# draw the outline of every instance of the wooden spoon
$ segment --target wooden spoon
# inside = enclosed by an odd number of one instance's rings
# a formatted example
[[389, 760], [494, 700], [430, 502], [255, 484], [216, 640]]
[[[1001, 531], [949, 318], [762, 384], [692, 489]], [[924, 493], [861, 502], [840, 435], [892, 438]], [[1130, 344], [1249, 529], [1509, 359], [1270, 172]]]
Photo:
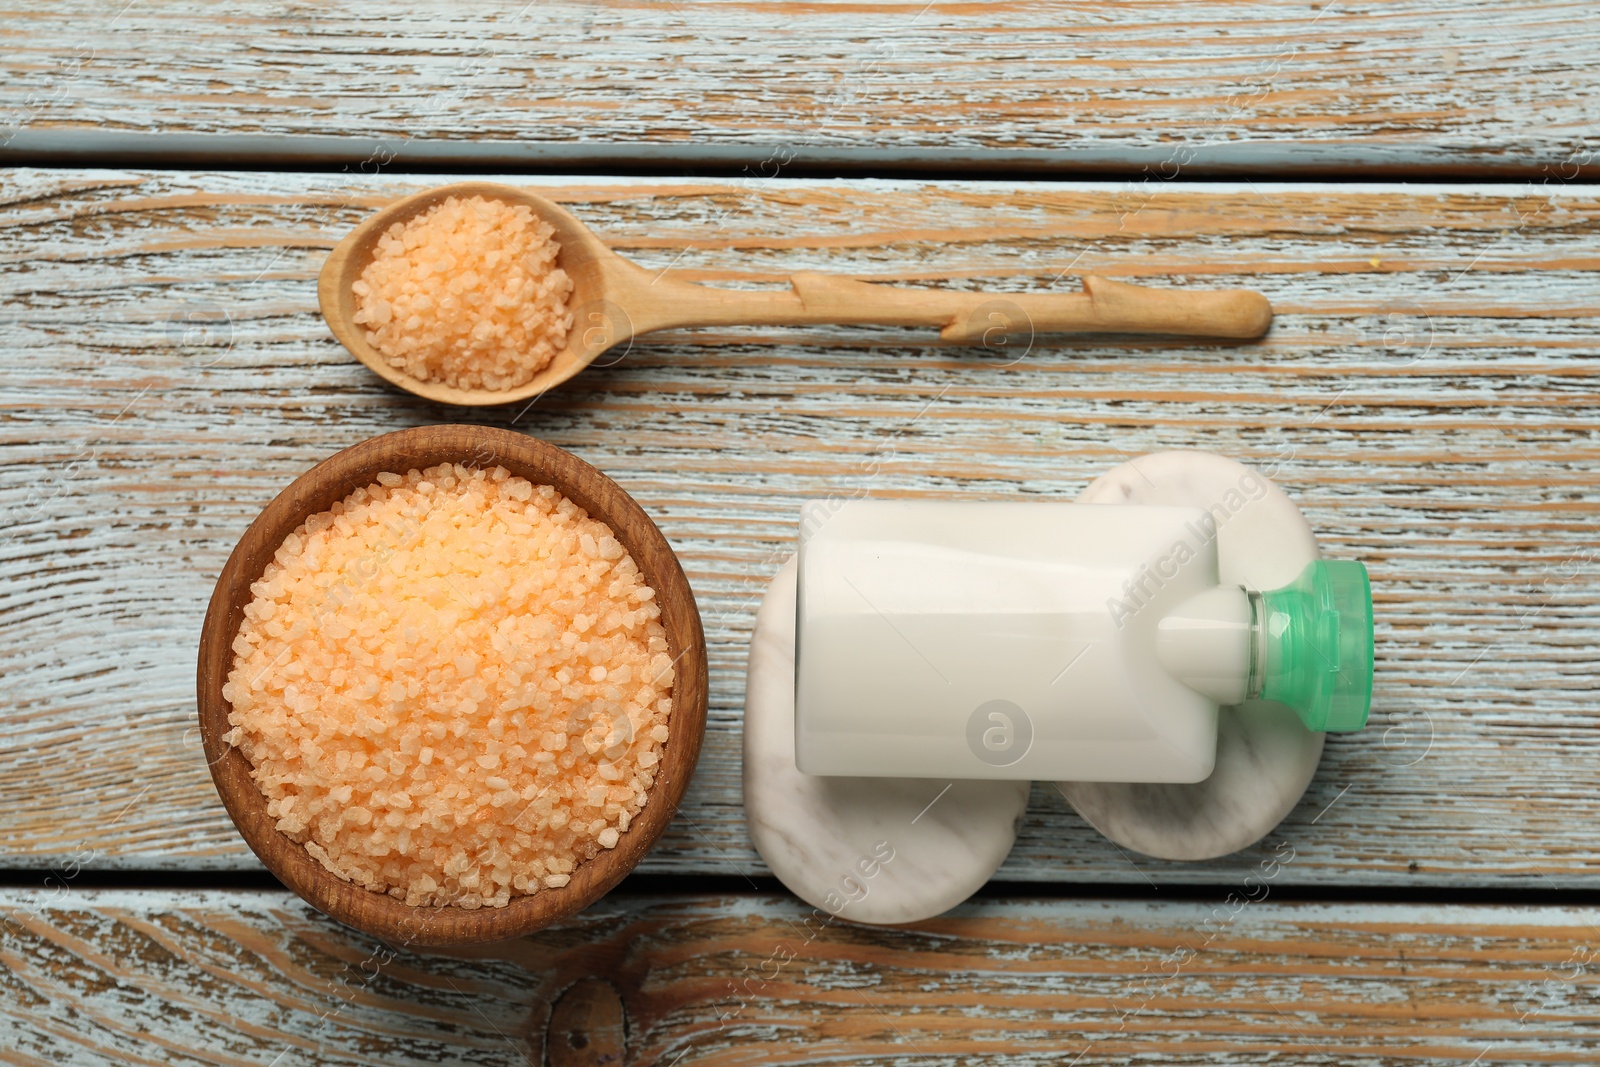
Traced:
[[[332, 250], [319, 275], [320, 310], [337, 340], [385, 380], [427, 399], [462, 405], [484, 405], [526, 400], [566, 381], [608, 350], [644, 333], [680, 327], [735, 325], [868, 324], [938, 327], [944, 340], [987, 345], [1000, 337], [1060, 332], [1154, 333], [1249, 339], [1265, 333], [1273, 314], [1267, 298], [1251, 290], [1164, 290], [1084, 276], [1082, 293], [987, 293], [895, 287], [813, 272], [792, 273], [789, 291], [715, 288], [687, 281], [673, 271], [652, 273], [615, 253], [571, 214], [544, 198], [518, 188], [486, 182], [462, 182], [402, 198], [363, 221]], [[480, 196], [527, 206], [552, 226], [560, 246], [558, 265], [572, 278], [574, 323], [565, 348], [528, 383], [509, 390], [462, 389], [416, 378], [390, 365], [367, 341], [366, 328], [353, 321], [356, 308], [352, 286], [369, 263], [378, 240], [386, 230], [450, 197]]]

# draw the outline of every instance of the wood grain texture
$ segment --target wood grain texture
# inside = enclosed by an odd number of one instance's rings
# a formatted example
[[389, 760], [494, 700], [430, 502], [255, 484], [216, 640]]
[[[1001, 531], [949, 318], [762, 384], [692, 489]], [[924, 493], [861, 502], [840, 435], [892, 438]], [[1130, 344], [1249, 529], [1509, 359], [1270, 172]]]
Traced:
[[[425, 955], [390, 947], [337, 926], [286, 894], [10, 891], [0, 898], [5, 934], [0, 941], [0, 1059], [17, 1064], [552, 1064], [598, 1062], [690, 1067], [753, 1064], [1007, 1064], [1338, 1065], [1594, 1063], [1600, 1055], [1595, 909], [1304, 905], [1254, 903], [979, 902], [934, 921], [896, 929], [857, 927], [784, 898], [612, 898], [560, 927], [506, 945]], [[573, 1056], [613, 1048], [626, 1033], [622, 1060]]]
[[[278, 879], [328, 915], [374, 936], [413, 945], [465, 944], [498, 941], [537, 930], [579, 911], [611, 889], [636, 866], [672, 820], [693, 772], [704, 737], [707, 690], [705, 641], [695, 599], [674, 552], [646, 512], [608, 477], [572, 454], [521, 433], [475, 425], [435, 425], [383, 434], [341, 451], [303, 474], [276, 496], [246, 530], [225, 565], [208, 604], [198, 650], [197, 695], [201, 746], [216, 787], [240, 835]], [[565, 885], [516, 896], [501, 908], [416, 907], [338, 876], [310, 854], [304, 843], [281, 832], [244, 752], [226, 741], [233, 706], [223, 693], [235, 660], [233, 648], [255, 585], [288, 537], [311, 516], [327, 511], [354, 492], [376, 484], [382, 472], [426, 471], [441, 464], [464, 464], [483, 469], [502, 467], [534, 484], [552, 486], [566, 499], [609, 527], [656, 596], [661, 627], [675, 672], [670, 730], [646, 805], [612, 847], [579, 864]]]
[[383, 166], [392, 161], [558, 162], [703, 161], [767, 177], [792, 166], [857, 161], [912, 164], [1104, 167], [1169, 177], [1188, 168], [1256, 175], [1307, 168], [1519, 168], [1534, 174], [1592, 163], [1600, 18], [1588, 0], [1415, 0], [1285, 3], [1268, 0], [1147, 0], [1118, 4], [866, 0], [851, 4], [717, 0], [505, 0], [466, 7], [439, 0], [394, 5], [146, 0], [124, 6], [62, 0], [46, 5], [13, 5], [1, 16], [10, 77], [0, 81], [0, 135], [16, 150], [80, 145], [107, 160], [140, 147], [123, 135], [158, 134], [177, 141], [177, 152], [204, 150], [206, 137], [231, 136], [218, 150], [263, 159], [275, 154]]
[[[712, 696], [705, 752], [680, 816], [642, 870], [737, 875], [761, 872], [742, 823], [738, 757], [745, 649], [757, 599], [791, 546], [800, 501], [830, 496], [1069, 497], [1123, 458], [1165, 448], [1208, 448], [1260, 466], [1298, 500], [1329, 555], [1366, 561], [1377, 601], [1377, 674], [1372, 728], [1331, 741], [1316, 783], [1279, 833], [1298, 850], [1288, 883], [1600, 885], [1600, 802], [1590, 787], [1600, 756], [1600, 586], [1596, 319], [1600, 314], [1600, 195], [1580, 188], [1169, 186], [1148, 197], [1122, 186], [847, 182], [736, 184], [592, 180], [536, 184], [640, 263], [715, 281], [741, 271], [775, 280], [798, 268], [963, 289], [1069, 287], [1083, 270], [1157, 285], [1258, 288], [1274, 301], [1278, 320], [1259, 344], [1094, 338], [1000, 350], [965, 349], [890, 328], [715, 329], [639, 343], [523, 410], [477, 410], [467, 418], [535, 433], [599, 466], [639, 500], [678, 550], [706, 621]], [[315, 276], [327, 249], [368, 210], [430, 179], [347, 181], [335, 175], [9, 173], [0, 205], [0, 279], [9, 321], [0, 355], [0, 635], [0, 846], [6, 866], [237, 868], [254, 864], [215, 799], [193, 728], [191, 673], [206, 595], [233, 544], [262, 506], [299, 473], [339, 448], [388, 430], [464, 417], [386, 387], [333, 342], [316, 313]], [[1212, 864], [1161, 864], [1121, 854], [1041, 787], [1002, 879], [1093, 882], [1231, 882], [1261, 849]]]

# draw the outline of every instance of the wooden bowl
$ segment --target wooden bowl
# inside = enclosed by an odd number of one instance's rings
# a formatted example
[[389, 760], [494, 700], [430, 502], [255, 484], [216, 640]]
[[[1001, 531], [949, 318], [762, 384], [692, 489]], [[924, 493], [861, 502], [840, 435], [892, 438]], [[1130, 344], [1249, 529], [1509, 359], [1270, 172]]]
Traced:
[[[629, 495], [599, 470], [561, 449], [519, 433], [467, 425], [446, 425], [411, 429], [379, 436], [340, 452], [304, 473], [272, 500], [243, 535], [219, 577], [203, 625], [197, 670], [199, 722], [205, 754], [223, 804], [246, 842], [273, 874], [316, 908], [353, 927], [395, 944], [424, 946], [492, 942], [524, 935], [583, 909], [619, 882], [653, 845], [675, 813], [696, 764], [705, 729], [707, 670], [704, 639], [697, 606], [678, 560], [656, 525]], [[656, 592], [670, 653], [676, 662], [670, 732], [647, 803], [615, 846], [576, 867], [567, 886], [516, 897], [504, 908], [409, 906], [391, 896], [344, 881], [323, 867], [303, 846], [277, 830], [243, 753], [224, 741], [231, 706], [221, 693], [233, 661], [233, 645], [251, 589], [284, 539], [310, 515], [324, 511], [356, 489], [373, 484], [381, 471], [400, 473], [446, 462], [482, 467], [498, 465], [537, 484], [552, 486], [595, 518], [607, 522]]]

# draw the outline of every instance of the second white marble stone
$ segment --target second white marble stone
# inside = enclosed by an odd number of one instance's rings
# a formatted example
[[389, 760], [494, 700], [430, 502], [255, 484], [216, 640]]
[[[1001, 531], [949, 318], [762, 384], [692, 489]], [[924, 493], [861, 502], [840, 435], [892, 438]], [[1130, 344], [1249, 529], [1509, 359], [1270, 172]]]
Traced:
[[[1274, 703], [1255, 701], [1220, 710], [1216, 766], [1210, 778], [1195, 784], [1056, 783], [1069, 801], [1098, 831], [1125, 848], [1164, 860], [1213, 859], [1245, 848], [1272, 831], [1301, 798], [1315, 773], [1323, 749], [1324, 735], [1307, 729], [1292, 710]], [[1199, 451], [1172, 451], [1141, 456], [1106, 473], [1079, 495], [1078, 502], [1188, 506], [1211, 510], [1219, 519], [1217, 537], [1220, 579], [1225, 583], [1270, 590], [1289, 583], [1319, 555], [1313, 532], [1289, 497], [1260, 473], [1227, 457]]]

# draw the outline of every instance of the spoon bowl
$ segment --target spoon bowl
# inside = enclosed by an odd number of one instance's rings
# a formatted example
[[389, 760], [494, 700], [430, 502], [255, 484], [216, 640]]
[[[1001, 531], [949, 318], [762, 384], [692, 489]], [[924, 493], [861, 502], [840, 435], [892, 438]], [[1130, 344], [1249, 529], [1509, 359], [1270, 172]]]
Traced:
[[[671, 270], [651, 273], [614, 252], [569, 212], [541, 196], [508, 185], [463, 181], [399, 199], [362, 222], [332, 250], [319, 275], [320, 310], [337, 340], [386, 381], [427, 399], [457, 405], [486, 405], [524, 401], [563, 383], [609, 349], [652, 331], [690, 326], [844, 324], [869, 324], [935, 327], [944, 341], [993, 347], [1041, 333], [1078, 332], [1188, 335], [1244, 340], [1261, 336], [1272, 323], [1272, 307], [1263, 295], [1249, 290], [1154, 289], [1086, 274], [1082, 292], [980, 292], [900, 287], [812, 272], [791, 273], [788, 289], [718, 288], [696, 283]], [[355, 322], [354, 284], [371, 261], [379, 239], [390, 226], [407, 220], [449, 198], [476, 196], [524, 206], [551, 225], [560, 248], [556, 263], [574, 282], [569, 307], [574, 319], [564, 348], [527, 383], [509, 390], [465, 389], [417, 378], [393, 366], [368, 342], [365, 328]]]
[[[545, 198], [511, 186], [485, 182], [464, 182], [429, 190], [399, 199], [362, 221], [332, 251], [319, 273], [318, 294], [321, 311], [336, 339], [361, 362], [390, 383], [429, 400], [458, 405], [477, 406], [522, 401], [538, 395], [572, 377], [613, 345], [624, 343], [634, 335], [627, 315], [618, 313], [630, 268], [643, 275], [643, 270], [614, 253], [570, 213]], [[371, 262], [379, 239], [392, 226], [409, 220], [449, 198], [480, 196], [530, 208], [535, 215], [551, 225], [560, 248], [556, 265], [573, 280], [573, 292], [569, 302], [575, 318], [565, 346], [531, 381], [509, 390], [463, 389], [438, 381], [423, 381], [392, 365], [367, 339], [367, 328], [355, 322], [356, 303], [353, 285]]]

